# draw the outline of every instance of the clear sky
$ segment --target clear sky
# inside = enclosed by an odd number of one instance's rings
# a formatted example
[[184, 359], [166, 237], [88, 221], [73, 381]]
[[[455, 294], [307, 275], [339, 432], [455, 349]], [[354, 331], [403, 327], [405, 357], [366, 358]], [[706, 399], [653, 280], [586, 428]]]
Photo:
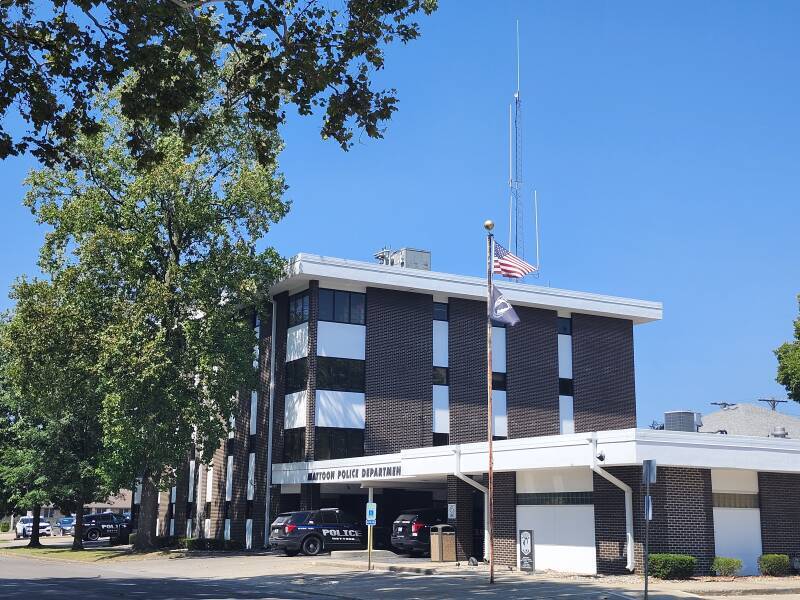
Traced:
[[[294, 208], [266, 239], [286, 256], [302, 251], [367, 260], [383, 245], [430, 248], [435, 270], [478, 275], [484, 271], [483, 220], [493, 217], [500, 232], [507, 231], [507, 110], [515, 86], [514, 25], [518, 17], [521, 29], [525, 191], [538, 188], [541, 206], [542, 276], [535, 284], [663, 301], [665, 320], [635, 328], [639, 424], [646, 425], [670, 409], [710, 410], [712, 401], [742, 402], [786, 392], [774, 382], [776, 362], [771, 351], [791, 336], [800, 288], [800, 246], [798, 242], [800, 175], [800, 4], [793, 2], [602, 2], [441, 0], [441, 10], [423, 22], [423, 37], [409, 45], [391, 47], [380, 82], [397, 88], [402, 102], [382, 141], [364, 139], [348, 154], [318, 136], [318, 119], [293, 117], [283, 131], [287, 147], [281, 158]], [[24, 172], [35, 165], [29, 158], [0, 163], [5, 202], [0, 225], [0, 286], [5, 290], [19, 273], [34, 273], [41, 233], [21, 203]], [[796, 403], [785, 411], [800, 413]]]

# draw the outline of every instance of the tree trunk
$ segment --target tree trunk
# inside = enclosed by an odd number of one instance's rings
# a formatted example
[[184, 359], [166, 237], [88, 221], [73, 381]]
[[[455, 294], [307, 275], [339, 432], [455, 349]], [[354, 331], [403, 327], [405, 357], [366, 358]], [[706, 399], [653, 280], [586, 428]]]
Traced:
[[79, 498], [75, 512], [75, 517], [73, 537], [72, 550], [83, 550], [82, 538], [83, 534], [83, 529], [84, 503], [83, 498]]
[[133, 550], [139, 552], [155, 549], [156, 545], [156, 523], [158, 506], [157, 505], [157, 499], [158, 495], [157, 482], [146, 472], [142, 478], [141, 504], [140, 505], [138, 522]]
[[32, 521], [31, 536], [30, 541], [28, 545], [30, 547], [41, 547], [39, 532], [40, 527], [41, 509], [41, 505], [35, 505], [33, 508], [33, 514]]

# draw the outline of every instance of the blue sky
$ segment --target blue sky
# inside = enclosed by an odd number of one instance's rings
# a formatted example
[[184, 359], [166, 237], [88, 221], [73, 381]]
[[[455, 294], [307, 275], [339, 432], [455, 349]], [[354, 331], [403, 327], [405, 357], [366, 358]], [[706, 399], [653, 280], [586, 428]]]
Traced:
[[[791, 336], [800, 285], [798, 239], [800, 175], [800, 82], [796, 75], [800, 52], [800, 4], [789, 2], [491, 2], [442, 0], [439, 12], [423, 22], [423, 37], [407, 46], [393, 46], [378, 80], [399, 90], [400, 107], [381, 141], [363, 139], [348, 154], [318, 136], [319, 120], [292, 116], [282, 132], [287, 144], [281, 160], [294, 209], [266, 240], [286, 255], [304, 251], [366, 260], [383, 245], [430, 248], [435, 270], [478, 275], [484, 270], [483, 219], [494, 218], [500, 232], [507, 231], [507, 110], [515, 86], [514, 23], [519, 17], [521, 29], [525, 191], [538, 189], [541, 205], [542, 274], [538, 284], [663, 301], [665, 320], [636, 328], [637, 393], [641, 426], [670, 409], [710, 410], [710, 401], [742, 402], [769, 395], [786, 396], [774, 380], [776, 364], [772, 350]], [[17, 274], [33, 272], [42, 234], [21, 204], [23, 176], [35, 163], [25, 158], [0, 163], [0, 179], [5, 190], [4, 218], [0, 222], [0, 286], [6, 290]], [[797, 404], [783, 410], [800, 415]]]

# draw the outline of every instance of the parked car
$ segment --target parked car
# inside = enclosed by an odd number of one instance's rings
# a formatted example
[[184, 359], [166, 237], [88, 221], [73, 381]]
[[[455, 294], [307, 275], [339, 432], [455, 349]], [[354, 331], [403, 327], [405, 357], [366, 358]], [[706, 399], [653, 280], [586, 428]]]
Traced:
[[393, 547], [402, 552], [428, 554], [430, 553], [430, 526], [448, 522], [445, 508], [424, 508], [422, 509], [408, 509], [396, 518], [393, 524], [391, 538], [391, 543]]
[[119, 515], [109, 512], [93, 514], [84, 516], [83, 527], [83, 540], [95, 541], [102, 537], [117, 538], [127, 536], [130, 532], [129, 525], [122, 515]]
[[[33, 517], [21, 517], [18, 521], [16, 525], [15, 535], [16, 539], [31, 537], [33, 525]], [[45, 518], [40, 518], [39, 527], [39, 536], [52, 536], [52, 529], [50, 524]]]
[[279, 514], [271, 526], [270, 545], [283, 550], [287, 556], [294, 556], [301, 552], [307, 555], [316, 555], [324, 551], [347, 549], [364, 549], [366, 540], [364, 524], [338, 508], [324, 508], [319, 510], [290, 512]]
[[61, 535], [74, 535], [75, 517], [63, 517], [57, 521], [57, 525], [60, 530]]

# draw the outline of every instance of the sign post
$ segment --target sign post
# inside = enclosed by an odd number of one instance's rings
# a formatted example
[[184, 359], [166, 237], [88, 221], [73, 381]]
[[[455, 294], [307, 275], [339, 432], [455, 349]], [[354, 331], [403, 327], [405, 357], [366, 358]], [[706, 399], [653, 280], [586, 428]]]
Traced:
[[376, 523], [377, 511], [377, 506], [375, 502], [373, 502], [373, 488], [369, 488], [368, 501], [366, 505], [366, 524], [368, 528], [368, 571], [371, 571], [371, 558], [373, 543], [373, 527]]
[[648, 600], [649, 558], [649, 523], [653, 516], [652, 499], [650, 493], [650, 484], [656, 482], [656, 461], [653, 459], [643, 461], [643, 482], [645, 486], [644, 516], [645, 522], [644, 564], [644, 599]]

